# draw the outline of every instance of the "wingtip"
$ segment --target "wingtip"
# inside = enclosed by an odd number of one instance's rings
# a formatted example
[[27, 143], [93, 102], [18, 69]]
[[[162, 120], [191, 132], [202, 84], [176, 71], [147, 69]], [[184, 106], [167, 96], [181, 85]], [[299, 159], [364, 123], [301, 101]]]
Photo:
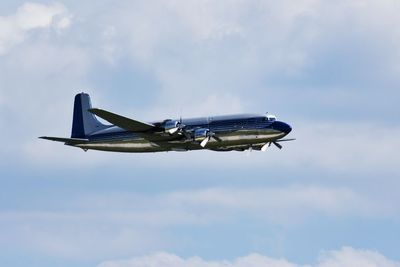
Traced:
[[297, 139], [295, 138], [290, 138], [288, 139], [284, 139], [276, 140], [276, 142], [283, 142], [290, 141], [294, 141]]
[[49, 140], [51, 140], [51, 138], [47, 136], [41, 136], [39, 137], [38, 138], [38, 139]]

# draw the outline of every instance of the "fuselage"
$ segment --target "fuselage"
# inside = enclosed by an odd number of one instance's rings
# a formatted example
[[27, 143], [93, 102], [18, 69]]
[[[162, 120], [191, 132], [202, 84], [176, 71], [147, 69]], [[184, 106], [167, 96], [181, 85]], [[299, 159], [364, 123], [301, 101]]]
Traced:
[[251, 148], [259, 150], [266, 144], [276, 141], [284, 137], [291, 131], [291, 127], [286, 123], [281, 121], [277, 121], [274, 117], [263, 114], [240, 114], [236, 115], [218, 116], [186, 119], [182, 119], [181, 122], [185, 127], [185, 134], [170, 134], [164, 131], [162, 125], [162, 121], [150, 123], [159, 127], [151, 133], [139, 133], [126, 130], [116, 126], [109, 126], [106, 128], [92, 133], [87, 136], [88, 141], [80, 144], [69, 144], [86, 150], [90, 149], [106, 151], [127, 152], [148, 152], [171, 151], [183, 151], [204, 149], [197, 141], [187, 136], [191, 133], [200, 132], [203, 128], [218, 136], [218, 140], [210, 139], [205, 148], [206, 149], [217, 151], [242, 151]]

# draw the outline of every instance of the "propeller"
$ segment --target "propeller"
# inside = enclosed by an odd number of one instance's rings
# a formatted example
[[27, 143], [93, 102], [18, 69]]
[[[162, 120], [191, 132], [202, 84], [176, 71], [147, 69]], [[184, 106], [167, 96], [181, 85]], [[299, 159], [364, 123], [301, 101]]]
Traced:
[[203, 139], [200, 143], [200, 146], [204, 148], [207, 144], [211, 138], [212, 137], [208, 136], [207, 137]]
[[267, 148], [271, 146], [271, 143], [273, 143], [277, 148], [282, 149], [282, 144], [281, 146], [278, 142], [272, 141], [274, 142], [270, 142], [265, 144], [261, 147], [261, 151], [263, 151], [263, 152], [267, 150]]
[[183, 129], [187, 126], [183, 124], [182, 120], [182, 116], [181, 115], [179, 120], [178, 127], [178, 134], [183, 135], [181, 134], [185, 134], [185, 129]]
[[272, 142], [274, 145], [280, 149], [282, 149], [282, 145], [281, 145], [277, 142]]
[[175, 127], [170, 129], [167, 131], [167, 132], [172, 135], [173, 134], [179, 130], [179, 127]]
[[182, 134], [183, 129], [185, 126], [182, 122], [182, 118], [181, 116], [178, 122], [176, 122], [175, 127], [173, 127], [167, 130], [168, 133], [172, 135], [177, 132], [179, 133], [177, 134]]
[[268, 143], [264, 144], [261, 148], [261, 151], [265, 152], [270, 145], [272, 143]]
[[218, 142], [220, 142], [223, 140], [217, 136], [216, 135], [216, 134], [210, 131], [209, 132], [208, 130], [207, 135], [200, 143], [200, 147], [201, 146], [204, 148], [210, 140], [212, 138]]
[[215, 133], [211, 132], [211, 136], [209, 136], [218, 142], [222, 142], [222, 139], [218, 137]]
[[249, 157], [251, 154], [253, 150], [253, 147], [252, 146], [248, 147], [248, 149], [246, 151], [246, 157]]

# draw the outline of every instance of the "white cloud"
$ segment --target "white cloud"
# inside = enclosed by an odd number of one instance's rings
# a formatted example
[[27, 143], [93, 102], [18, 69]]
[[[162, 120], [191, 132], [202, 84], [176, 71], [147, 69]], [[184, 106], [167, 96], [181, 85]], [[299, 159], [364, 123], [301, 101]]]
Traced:
[[275, 259], [257, 254], [252, 254], [248, 256], [239, 258], [232, 261], [206, 261], [199, 257], [194, 257], [186, 259], [181, 258], [178, 256], [164, 252], [142, 257], [134, 258], [130, 260], [110, 261], [99, 264], [98, 267], [150, 267], [154, 266], [167, 267], [234, 267], [295, 267], [297, 266], [283, 259]]
[[154, 1], [150, 4], [142, 2], [133, 2], [123, 5], [124, 9], [109, 9], [102, 19], [105, 30], [113, 28], [113, 35], [104, 40], [104, 55], [108, 61], [114, 63], [119, 58], [130, 58], [133, 65], [150, 73], [160, 85], [157, 93], [156, 104], [167, 108], [178, 106], [179, 102], [196, 103], [204, 101], [205, 96], [212, 95], [222, 96], [228, 92], [236, 98], [242, 99], [240, 95], [249, 94], [257, 89], [253, 85], [273, 72], [286, 72], [295, 75], [308, 62], [305, 48], [314, 38], [312, 33], [302, 35], [303, 30], [296, 27], [297, 19], [307, 13], [310, 5], [307, 0], [300, 3], [275, 6], [274, 1], [264, 5], [258, 1], [236, 1]]
[[[93, 212], [107, 212], [112, 211], [123, 212], [140, 217], [143, 213], [142, 218], [135, 221], [160, 226], [179, 224], [205, 224], [234, 217], [239, 217], [245, 214], [270, 222], [292, 224], [300, 223], [316, 214], [337, 217], [392, 217], [397, 215], [394, 206], [375, 198], [370, 197], [346, 188], [333, 188], [317, 186], [305, 186], [291, 185], [280, 187], [239, 188], [229, 187], [221, 187], [196, 190], [187, 190], [155, 195], [140, 195], [121, 193], [105, 196], [98, 195], [88, 196], [82, 199], [78, 199], [76, 206], [82, 209], [90, 208]], [[141, 207], [132, 207], [129, 203], [141, 203]]]
[[[398, 61], [400, 36], [399, 27], [400, 22], [393, 7], [399, 4], [395, 1], [349, 1], [345, 0], [330, 2], [313, 0], [291, 1], [234, 1], [154, 1], [150, 4], [137, 2], [124, 5], [125, 10], [110, 10], [104, 20], [115, 28], [114, 44], [120, 47], [131, 56], [133, 63], [155, 75], [161, 85], [160, 102], [166, 99], [173, 105], [178, 97], [191, 97], [192, 102], [201, 95], [224, 91], [239, 92], [243, 95], [260, 90], [257, 85], [277, 78], [284, 83], [294, 77], [304, 78], [311, 81], [318, 80], [318, 69], [323, 67], [324, 75], [330, 75], [345, 83], [338, 75], [342, 69], [349, 77], [354, 76], [353, 82], [362, 82], [369, 79], [366, 73], [379, 80], [398, 70]], [[326, 86], [333, 81], [327, 80]]]
[[143, 194], [120, 192], [101, 194], [87, 194], [80, 196], [68, 196], [68, 200], [61, 198], [45, 204], [33, 203], [38, 209], [33, 208], [21, 211], [0, 212], [0, 236], [1, 234], [0, 246], [8, 245], [35, 251], [42, 254], [77, 259], [100, 259], [120, 257], [126, 255], [178, 248], [182, 237], [172, 237], [167, 233], [178, 226], [195, 230], [220, 224], [228, 224], [239, 221], [244, 218], [256, 221], [266, 225], [278, 225], [288, 227], [297, 227], [319, 216], [330, 216], [336, 219], [355, 218], [394, 218], [398, 215], [391, 203], [382, 201], [375, 197], [354, 192], [350, 189], [309, 186], [286, 186], [284, 187], [232, 188], [214, 188], [198, 190], [189, 190], [156, 194]]
[[5, 54], [13, 46], [24, 41], [27, 37], [30, 31], [40, 29], [46, 29], [51, 28], [57, 30], [61, 30], [70, 26], [71, 21], [71, 17], [64, 5], [57, 3], [47, 5], [35, 3], [30, 3], [28, 2], [19, 7], [16, 13], [12, 15], [0, 17], [0, 55]]
[[205, 190], [173, 193], [164, 201], [177, 204], [189, 213], [199, 214], [204, 216], [212, 214], [223, 216], [238, 216], [249, 213], [256, 217], [269, 221], [292, 224], [299, 223], [310, 216], [317, 214], [322, 214], [332, 216], [371, 216], [394, 214], [393, 207], [387, 207], [382, 203], [375, 203], [367, 198], [348, 189], [338, 188], [329, 188], [309, 186], [289, 186], [281, 188], [253, 188], [247, 189], [243, 188], [239, 189], [235, 188], [215, 188]]
[[[72, 111], [74, 94], [89, 87], [85, 78], [90, 60], [85, 52], [80, 48], [64, 44], [55, 44], [47, 40], [39, 40], [34, 42], [26, 42], [20, 45], [18, 51], [11, 51], [0, 63], [0, 70], [3, 75], [0, 78], [0, 83], [4, 85], [0, 88], [1, 108], [5, 111], [0, 116], [0, 121], [5, 124], [9, 123], [14, 126], [6, 134], [9, 139], [19, 139], [21, 145], [16, 146], [9, 143], [4, 145], [4, 152], [11, 156], [23, 157], [28, 161], [42, 162], [47, 159], [40, 155], [47, 155], [50, 160], [54, 155], [56, 146], [50, 146], [38, 141], [36, 137], [44, 135], [69, 136], [71, 127]], [[30, 129], [22, 135], [20, 129]], [[59, 162], [63, 161], [60, 155]]]
[[[203, 117], [211, 114], [214, 115], [236, 114], [245, 112], [244, 107], [244, 101], [234, 94], [226, 93], [208, 93], [198, 97], [198, 99], [189, 105], [186, 104], [193, 101], [185, 96], [179, 98], [180, 102], [173, 105], [166, 103], [166, 105], [156, 105], [149, 107], [146, 113], [146, 117], [153, 121], [156, 120], [164, 120], [166, 117], [175, 119], [182, 115], [183, 118], [198, 117]], [[141, 111], [131, 110], [130, 114], [136, 114]]]
[[372, 171], [376, 172], [381, 171], [398, 173], [396, 154], [400, 147], [400, 142], [396, 137], [400, 132], [400, 128], [384, 125], [386, 124], [362, 123], [349, 122], [311, 123], [299, 123], [293, 125], [294, 131], [290, 134], [298, 139], [292, 143], [284, 145], [291, 152], [285, 151], [287, 157], [292, 158], [286, 162], [290, 164], [313, 166], [347, 173], [360, 172], [370, 173]]
[[340, 250], [336, 251], [330, 251], [322, 253], [319, 262], [315, 267], [396, 267], [400, 266], [400, 262], [391, 260], [387, 258], [383, 255], [376, 251], [355, 249], [351, 247], [344, 247]]
[[281, 258], [274, 258], [258, 254], [251, 254], [247, 256], [237, 258], [231, 261], [225, 260], [205, 260], [199, 257], [193, 257], [185, 259], [173, 254], [163, 252], [154, 254], [147, 256], [133, 258], [129, 260], [116, 260], [103, 262], [97, 266], [100, 267], [150, 267], [154, 266], [167, 267], [302, 267], [377, 267], [396, 267], [400, 266], [400, 262], [390, 260], [383, 255], [376, 251], [355, 249], [350, 247], [344, 247], [336, 251], [331, 251], [324, 253], [317, 263], [309, 265], [296, 264]]

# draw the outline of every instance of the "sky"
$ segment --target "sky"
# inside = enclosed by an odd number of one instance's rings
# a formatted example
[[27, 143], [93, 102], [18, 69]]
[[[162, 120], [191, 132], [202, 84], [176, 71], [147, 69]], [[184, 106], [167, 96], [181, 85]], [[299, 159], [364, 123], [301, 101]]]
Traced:
[[[78, 1], [35, 1], [5, 0], [0, 2], [0, 125], [1, 129], [0, 172], [0, 266], [66, 266], [127, 267], [145, 266], [230, 267], [254, 266], [271, 267], [308, 266], [319, 267], [342, 266], [400, 266], [400, 172], [399, 168], [400, 132], [400, 16], [400, 2], [396, 0], [349, 0], [327, 1], [318, 0], [276, 1], [262, 0]], [[281, 151], [272, 146], [268, 151], [218, 153], [209, 151], [176, 152], [144, 154], [124, 154], [81, 150], [36, 138], [41, 135], [70, 137], [74, 94], [89, 92], [94, 106], [144, 121], [172, 118], [239, 113], [272, 113], [293, 127], [289, 136], [298, 140], [286, 143]]]

